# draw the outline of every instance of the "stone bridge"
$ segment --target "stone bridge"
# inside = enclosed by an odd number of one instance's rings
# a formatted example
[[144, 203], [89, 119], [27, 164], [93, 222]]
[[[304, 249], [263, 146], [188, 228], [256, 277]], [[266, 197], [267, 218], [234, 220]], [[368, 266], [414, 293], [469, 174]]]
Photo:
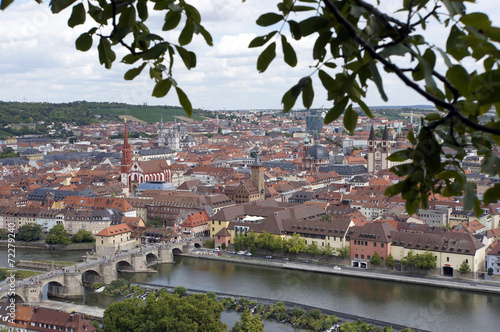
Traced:
[[84, 262], [69, 266], [59, 270], [55, 270], [30, 278], [16, 279], [15, 286], [7, 278], [7, 283], [0, 286], [0, 299], [7, 297], [15, 297], [17, 303], [24, 302], [28, 303], [41, 302], [44, 298], [43, 288], [47, 285], [47, 295], [67, 299], [84, 297], [84, 284], [104, 283], [108, 284], [117, 279], [117, 272], [146, 272], [151, 271], [150, 266], [159, 263], [173, 263], [174, 254], [189, 254], [200, 243], [194, 242], [182, 242], [176, 244], [142, 247], [118, 254], [113, 257], [101, 257], [96, 260], [88, 259]]

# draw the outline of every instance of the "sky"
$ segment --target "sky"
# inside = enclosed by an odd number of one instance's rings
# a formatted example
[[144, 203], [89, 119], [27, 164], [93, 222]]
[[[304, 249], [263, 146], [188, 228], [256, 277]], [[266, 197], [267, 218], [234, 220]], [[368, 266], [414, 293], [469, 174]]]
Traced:
[[[91, 26], [87, 23], [72, 29], [66, 25], [71, 12], [71, 7], [56, 15], [51, 14], [46, 1], [41, 6], [33, 0], [17, 0], [4, 11], [0, 11], [0, 101], [52, 102], [67, 102], [81, 100], [104, 102], [120, 102], [132, 104], [165, 105], [180, 105], [173, 90], [164, 98], [151, 97], [154, 84], [146, 70], [133, 81], [124, 81], [123, 76], [130, 67], [118, 62], [126, 53], [122, 50], [116, 50], [117, 58], [110, 71], [99, 64], [96, 38], [91, 50], [83, 53], [75, 49], [74, 41], [83, 32], [88, 31]], [[301, 78], [313, 72], [312, 48], [316, 38], [306, 38], [299, 43], [291, 41], [297, 52], [299, 63], [295, 68], [287, 67], [282, 58], [281, 47], [277, 46], [277, 56], [265, 73], [258, 73], [256, 66], [257, 57], [264, 48], [247, 49], [249, 42], [257, 36], [267, 34], [273, 27], [259, 28], [254, 21], [265, 12], [277, 12], [276, 5], [279, 1], [267, 0], [193, 0], [187, 1], [200, 10], [203, 25], [213, 35], [214, 47], [208, 47], [200, 35], [195, 35], [192, 43], [185, 47], [197, 54], [197, 67], [187, 71], [179, 58], [174, 67], [174, 78], [190, 99], [194, 108], [210, 110], [259, 109], [280, 109], [282, 95]], [[375, 87], [371, 85], [365, 102], [370, 106], [431, 104], [393, 77], [383, 74], [384, 88], [390, 100], [386, 103], [380, 98]], [[177, 40], [179, 31], [161, 32], [163, 13], [151, 10], [147, 25], [167, 40]], [[472, 9], [486, 12], [496, 26], [500, 25], [500, 8], [496, 0], [480, 0]], [[315, 96], [313, 107], [330, 109], [334, 102], [328, 101], [316, 75], [314, 80]], [[437, 45], [444, 45], [446, 40], [445, 33], [436, 29], [429, 29], [428, 38]], [[393, 12], [401, 0], [382, 0], [381, 9]], [[302, 108], [300, 98], [294, 108]], [[470, 69], [479, 64], [469, 62]]]

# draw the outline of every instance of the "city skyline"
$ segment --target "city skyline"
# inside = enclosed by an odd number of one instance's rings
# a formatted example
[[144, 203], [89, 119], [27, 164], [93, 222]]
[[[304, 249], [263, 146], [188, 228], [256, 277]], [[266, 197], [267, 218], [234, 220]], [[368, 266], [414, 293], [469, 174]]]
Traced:
[[[106, 70], [99, 64], [96, 39], [91, 50], [87, 52], [77, 51], [74, 46], [75, 39], [83, 32], [89, 30], [89, 25], [79, 26], [72, 29], [66, 25], [72, 9], [67, 9], [55, 16], [50, 13], [47, 4], [39, 5], [33, 1], [22, 0], [15, 2], [4, 11], [0, 11], [0, 29], [3, 33], [0, 37], [0, 67], [3, 74], [0, 80], [0, 101], [52, 102], [68, 102], [78, 100], [120, 102], [132, 104], [165, 105], [180, 105], [173, 90], [167, 97], [158, 99], [150, 96], [155, 84], [145, 71], [133, 81], [125, 81], [122, 76], [131, 67], [118, 63], [125, 54], [123, 50], [117, 51], [117, 58], [111, 70]], [[257, 57], [264, 48], [248, 49], [247, 45], [255, 36], [264, 35], [273, 28], [260, 28], [254, 22], [261, 14], [275, 10], [275, 2], [260, 0], [249, 1], [229, 0], [213, 3], [197, 0], [190, 2], [201, 11], [202, 23], [214, 38], [214, 47], [206, 46], [201, 36], [196, 36], [187, 48], [197, 53], [198, 66], [188, 72], [178, 58], [174, 68], [174, 75], [179, 85], [189, 97], [194, 108], [213, 110], [259, 109], [280, 109], [282, 95], [302, 77], [314, 71], [309, 66], [314, 64], [310, 55], [315, 37], [307, 38], [300, 44], [294, 44], [300, 61], [296, 68], [291, 68], [284, 64], [279, 47], [276, 58], [265, 73], [259, 74], [256, 68]], [[388, 103], [383, 102], [372, 84], [364, 102], [371, 106], [387, 106], [430, 105], [430, 103], [406, 87], [393, 77], [383, 76], [385, 89], [389, 99]], [[312, 108], [332, 108], [332, 102], [328, 101], [319, 81], [315, 78], [315, 99]], [[487, 12], [494, 23], [498, 22], [499, 12], [493, 10], [493, 0], [485, 0], [474, 6], [474, 10]], [[161, 32], [162, 13], [151, 10], [148, 25]], [[429, 39], [437, 44], [446, 42], [444, 34], [436, 33]], [[386, 1], [382, 10], [394, 11], [397, 1]], [[176, 40], [178, 32], [160, 33], [166, 40]], [[468, 68], [473, 68], [481, 63], [467, 63]], [[300, 100], [294, 105], [298, 109], [303, 108]]]

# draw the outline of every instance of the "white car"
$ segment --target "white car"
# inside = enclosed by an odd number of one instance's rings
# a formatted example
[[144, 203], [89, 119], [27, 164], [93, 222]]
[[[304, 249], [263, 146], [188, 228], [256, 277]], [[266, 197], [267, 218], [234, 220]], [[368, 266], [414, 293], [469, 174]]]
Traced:
[[341, 270], [341, 267], [337, 266], [333, 266], [335, 267], [332, 269], [337, 270]]
[[237, 254], [240, 255], [245, 255], [246, 253], [246, 251], [238, 251]]
[[245, 255], [248, 256], [252, 256], [252, 254], [248, 252], [246, 252]]

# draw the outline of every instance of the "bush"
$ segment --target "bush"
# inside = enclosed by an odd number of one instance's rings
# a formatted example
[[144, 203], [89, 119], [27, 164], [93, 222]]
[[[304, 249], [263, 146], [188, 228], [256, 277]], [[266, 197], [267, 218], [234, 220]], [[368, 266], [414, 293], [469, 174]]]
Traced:
[[207, 297], [211, 299], [213, 301], [217, 301], [217, 297], [215, 292], [211, 291], [210, 291], [206, 293]]
[[187, 295], [187, 290], [186, 288], [182, 286], [177, 286], [179, 287], [175, 287], [173, 293], [174, 294], [178, 295], [179, 297], [183, 297]]
[[215, 241], [211, 240], [207, 240], [204, 242], [204, 246], [207, 248], [213, 248], [211, 249], [215, 248]]

